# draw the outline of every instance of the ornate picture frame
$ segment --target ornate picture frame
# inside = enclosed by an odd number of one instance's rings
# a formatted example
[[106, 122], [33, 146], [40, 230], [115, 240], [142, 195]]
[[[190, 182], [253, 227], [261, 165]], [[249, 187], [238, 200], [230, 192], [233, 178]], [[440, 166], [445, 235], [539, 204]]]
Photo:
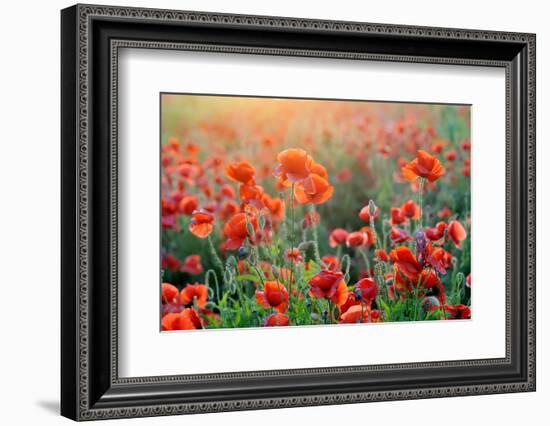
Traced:
[[[258, 409], [531, 391], [535, 389], [535, 35], [518, 33], [254, 16], [87, 5], [77, 5], [61, 11], [62, 85], [62, 182], [62, 268], [61, 299], [62, 337], [61, 414], [75, 420], [85, 420]], [[353, 366], [328, 366], [320, 368], [147, 377], [118, 377], [118, 213], [119, 202], [117, 132], [118, 51], [123, 48], [180, 50], [376, 61], [497, 67], [506, 70], [506, 167], [506, 192], [506, 354], [504, 358]]]

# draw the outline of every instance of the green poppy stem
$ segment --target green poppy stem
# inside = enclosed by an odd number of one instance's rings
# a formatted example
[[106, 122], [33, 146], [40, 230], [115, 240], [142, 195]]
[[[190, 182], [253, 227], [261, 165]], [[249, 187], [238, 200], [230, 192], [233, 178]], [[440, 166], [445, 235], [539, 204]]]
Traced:
[[290, 255], [291, 267], [289, 285], [289, 305], [292, 298], [292, 285], [295, 273], [294, 268], [295, 270], [294, 259], [294, 253], [293, 253], [295, 242], [295, 217], [294, 194], [294, 183], [291, 186], [291, 201], [290, 199], [291, 207], [291, 244]]
[[218, 269], [221, 276], [222, 281], [225, 286], [225, 272], [223, 264], [214, 246], [211, 238], [210, 235], [207, 237], [210, 253], [211, 255], [215, 265]]
[[426, 179], [424, 177], [420, 177], [418, 192], [418, 203], [420, 211], [419, 224], [419, 228], [422, 229], [423, 225], [423, 193], [425, 182]]

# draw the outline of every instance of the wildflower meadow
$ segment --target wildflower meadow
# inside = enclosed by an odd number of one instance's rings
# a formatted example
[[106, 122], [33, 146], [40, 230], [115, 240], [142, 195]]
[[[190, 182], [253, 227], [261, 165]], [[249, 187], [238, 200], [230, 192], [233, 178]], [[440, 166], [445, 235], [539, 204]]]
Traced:
[[161, 94], [161, 229], [160, 280], [159, 289], [162, 331], [200, 329], [373, 323], [411, 321], [465, 320], [471, 318], [470, 229], [470, 106], [379, 102]]

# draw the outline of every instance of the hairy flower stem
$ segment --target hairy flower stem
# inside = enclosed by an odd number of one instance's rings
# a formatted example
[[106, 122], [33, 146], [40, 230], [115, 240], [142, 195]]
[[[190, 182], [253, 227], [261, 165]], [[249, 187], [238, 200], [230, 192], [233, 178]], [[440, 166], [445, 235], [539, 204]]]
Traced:
[[[313, 247], [315, 260], [322, 268], [322, 263], [320, 254], [318, 238], [317, 226], [314, 222], [312, 225], [312, 232], [314, 244]], [[312, 216], [316, 215], [315, 214], [315, 206], [313, 205], [312, 204], [311, 211]]]
[[370, 262], [368, 258], [367, 254], [363, 248], [361, 247], [360, 247], [356, 250], [358, 250], [362, 257], [365, 263], [367, 270], [367, 274], [370, 275]]
[[264, 281], [262, 272], [257, 268], [257, 266], [249, 261], [248, 263], [255, 271], [259, 278], [262, 285], [262, 288], [265, 288], [265, 283]]
[[210, 235], [207, 237], [210, 253], [211, 255], [215, 265], [219, 272], [221, 277], [225, 287], [226, 284], [225, 282], [224, 269], [223, 264], [214, 246], [211, 238]]
[[418, 192], [418, 203], [420, 211], [419, 224], [419, 229], [423, 229], [423, 218], [424, 214], [423, 209], [423, 192], [425, 183], [425, 179], [424, 177], [420, 177]]
[[294, 183], [291, 186], [291, 201], [290, 199], [291, 207], [291, 246], [290, 253], [291, 267], [289, 285], [289, 305], [292, 298], [292, 285], [295, 273], [294, 269], [295, 269], [293, 252], [295, 243], [295, 217], [294, 194]]
[[373, 217], [371, 215], [369, 222], [370, 227], [372, 230], [374, 234], [375, 241], [375, 245], [376, 249], [378, 249], [382, 248], [375, 226]]
[[205, 275], [205, 282], [209, 288], [209, 281], [210, 283], [209, 277], [212, 276], [214, 280], [214, 283], [216, 291], [216, 299], [218, 303], [220, 298], [219, 283], [218, 278], [215, 272], [211, 269], [208, 269]]

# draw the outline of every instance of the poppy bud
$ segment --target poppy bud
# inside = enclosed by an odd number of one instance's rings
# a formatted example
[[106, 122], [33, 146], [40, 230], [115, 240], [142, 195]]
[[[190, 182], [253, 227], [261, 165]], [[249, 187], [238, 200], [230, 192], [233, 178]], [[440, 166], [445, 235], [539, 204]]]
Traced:
[[236, 267], [237, 265], [237, 261], [235, 257], [231, 255], [227, 258], [226, 263], [227, 267]]
[[253, 225], [249, 222], [247, 222], [246, 225], [247, 232], [250, 237], [253, 238], [255, 235], [255, 233]]
[[306, 241], [301, 243], [297, 247], [299, 251], [304, 252], [302, 251], [306, 251], [314, 244], [310, 241]]
[[[265, 215], [261, 214], [260, 216], [259, 214], [259, 227], [262, 231], [264, 229], [266, 222], [266, 220]], [[248, 224], [247, 227], [248, 229]], [[253, 233], [252, 234], [253, 236]]]
[[319, 315], [318, 314], [313, 312], [313, 314], [312, 312], [310, 316], [312, 320], [313, 321], [319, 321], [321, 319]]
[[237, 256], [239, 260], [243, 260], [248, 258], [250, 254], [249, 250], [245, 247], [244, 246], [240, 246], [237, 253]]
[[279, 268], [278, 269], [275, 265], [271, 265], [271, 271], [274, 278], [278, 279], [280, 277]]
[[369, 214], [371, 218], [374, 218], [378, 209], [376, 205], [372, 199], [370, 199], [368, 204], [369, 210]]
[[228, 269], [226, 269], [224, 273], [224, 277], [223, 277], [225, 282], [231, 282], [233, 280], [233, 276], [230, 270]]

